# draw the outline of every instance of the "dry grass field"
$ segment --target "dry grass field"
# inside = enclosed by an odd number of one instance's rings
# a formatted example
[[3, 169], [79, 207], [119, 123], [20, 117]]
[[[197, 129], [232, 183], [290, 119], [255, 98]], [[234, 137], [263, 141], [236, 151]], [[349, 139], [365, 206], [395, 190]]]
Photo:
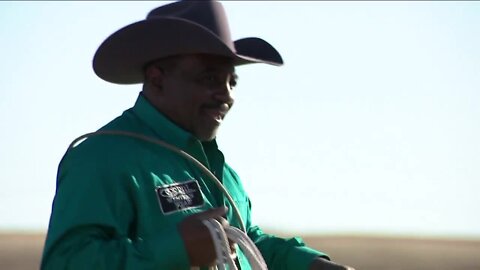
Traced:
[[306, 243], [315, 248], [326, 251], [334, 260], [354, 267], [358, 270], [480, 270], [480, 241], [454, 240], [434, 239], [379, 237], [323, 237], [314, 236], [310, 237], [303, 237]]
[[[358, 270], [462, 270], [480, 270], [480, 241], [433, 239], [377, 237], [344, 236], [304, 236], [304, 240], [312, 247], [328, 252], [334, 260], [353, 266]], [[0, 270], [27, 270], [39, 268], [40, 257], [45, 236], [41, 234], [12, 234], [0, 233]]]

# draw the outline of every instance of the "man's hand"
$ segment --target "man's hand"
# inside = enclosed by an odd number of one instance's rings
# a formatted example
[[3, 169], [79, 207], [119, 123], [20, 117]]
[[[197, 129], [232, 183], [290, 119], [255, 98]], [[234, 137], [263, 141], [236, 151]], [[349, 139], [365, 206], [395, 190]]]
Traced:
[[179, 223], [178, 228], [185, 245], [191, 266], [215, 266], [216, 256], [214, 245], [209, 230], [201, 221], [213, 218], [220, 222], [225, 229], [229, 224], [227, 220], [223, 217], [227, 213], [227, 208], [223, 207], [221, 208], [215, 208], [186, 217], [183, 221]]
[[317, 258], [315, 258], [311, 264], [309, 270], [355, 270], [354, 268], [347, 266], [340, 265], [323, 258], [319, 257]]

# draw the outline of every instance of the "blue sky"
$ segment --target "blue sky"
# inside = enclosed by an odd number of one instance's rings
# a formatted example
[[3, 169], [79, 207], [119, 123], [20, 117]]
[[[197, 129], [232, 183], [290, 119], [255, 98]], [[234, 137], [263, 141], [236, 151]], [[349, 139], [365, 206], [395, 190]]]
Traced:
[[[259, 36], [271, 42], [282, 54], [286, 64], [281, 68], [264, 65], [248, 65], [237, 68], [240, 78], [236, 93], [237, 102], [221, 128], [218, 140], [229, 164], [239, 173], [252, 200], [254, 220], [265, 228], [320, 233], [373, 233], [480, 237], [480, 139], [480, 2], [257, 2], [224, 2], [234, 39], [250, 36]], [[0, 122], [3, 128], [0, 137], [0, 162], [2, 170], [0, 181], [0, 229], [46, 230], [55, 188], [55, 176], [58, 163], [71, 140], [84, 133], [95, 130], [133, 105], [141, 85], [120, 86], [104, 82], [92, 72], [91, 61], [96, 48], [107, 36], [123, 26], [142, 19], [152, 9], [163, 3], [157, 2], [0, 2], [0, 58]]]

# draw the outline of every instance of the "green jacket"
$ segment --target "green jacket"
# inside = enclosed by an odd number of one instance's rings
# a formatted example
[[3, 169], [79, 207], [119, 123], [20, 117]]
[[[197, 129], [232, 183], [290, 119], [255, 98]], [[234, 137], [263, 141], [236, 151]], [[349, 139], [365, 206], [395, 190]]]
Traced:
[[[225, 206], [231, 209], [230, 204], [214, 184], [191, 162], [171, 151], [154, 144], [125, 136], [103, 135], [89, 138], [67, 152], [60, 163], [57, 178], [57, 186], [41, 265], [41, 269], [136, 269], [190, 269], [189, 260], [177, 227], [178, 223], [188, 215], [214, 207]], [[99, 130], [119, 130], [133, 132], [165, 141], [185, 151], [201, 162], [220, 179], [238, 206], [249, 236], [257, 245], [270, 269], [306, 269], [314, 257], [326, 255], [305, 246], [300, 238], [283, 239], [262, 232], [260, 228], [253, 225], [250, 217], [251, 205], [238, 176], [224, 161], [224, 156], [218, 149], [215, 141], [203, 143], [171, 122], [140, 95], [134, 106]], [[251, 269], [244, 255], [240, 251], [238, 255], [242, 270]], [[239, 227], [230, 210], [226, 218], [232, 225]]]

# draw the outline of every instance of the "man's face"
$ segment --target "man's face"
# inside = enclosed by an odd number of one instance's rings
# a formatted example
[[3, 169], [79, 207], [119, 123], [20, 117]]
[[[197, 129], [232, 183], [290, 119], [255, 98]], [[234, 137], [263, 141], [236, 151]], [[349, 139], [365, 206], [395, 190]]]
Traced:
[[171, 120], [184, 129], [188, 131], [202, 141], [208, 141], [213, 140], [216, 136], [217, 131], [224, 118], [232, 106], [234, 102], [232, 95], [232, 88], [236, 83], [236, 77], [232, 60], [224, 57], [208, 55], [187, 55], [178, 58], [172, 67], [161, 70], [162, 74], [161, 86], [159, 90], [158, 103], [157, 107]]

